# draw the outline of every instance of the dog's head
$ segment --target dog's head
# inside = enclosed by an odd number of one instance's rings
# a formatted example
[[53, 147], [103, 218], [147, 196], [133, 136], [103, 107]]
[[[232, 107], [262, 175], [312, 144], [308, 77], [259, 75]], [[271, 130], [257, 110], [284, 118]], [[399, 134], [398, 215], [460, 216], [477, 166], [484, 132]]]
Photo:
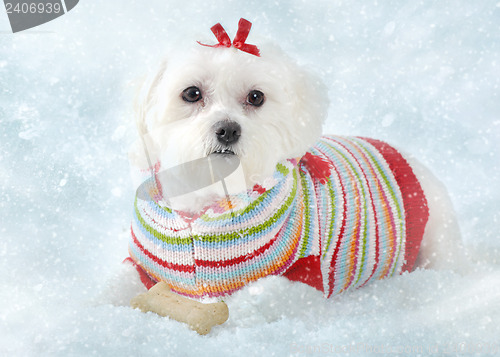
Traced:
[[297, 65], [278, 48], [271, 45], [260, 46], [260, 56], [241, 51], [234, 47], [209, 47], [196, 44], [190, 53], [177, 54], [166, 60], [144, 83], [137, 101], [137, 112], [140, 134], [149, 136], [157, 156], [165, 167], [201, 158], [214, 153], [222, 155], [237, 155], [241, 162], [248, 187], [261, 182], [274, 171], [277, 163], [282, 160], [302, 156], [319, 138], [328, 105], [326, 89], [320, 80]]

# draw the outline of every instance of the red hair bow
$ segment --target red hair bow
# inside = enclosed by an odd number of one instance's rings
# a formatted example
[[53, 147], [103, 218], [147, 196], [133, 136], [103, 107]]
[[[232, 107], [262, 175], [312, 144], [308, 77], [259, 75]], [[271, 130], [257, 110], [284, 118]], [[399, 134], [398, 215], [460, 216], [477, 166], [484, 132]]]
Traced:
[[251, 29], [252, 23], [245, 19], [241, 18], [238, 24], [238, 30], [236, 35], [232, 43], [230, 38], [220, 23], [218, 23], [211, 28], [219, 43], [216, 45], [211, 45], [203, 44], [198, 41], [199, 44], [204, 46], [211, 47], [225, 47], [229, 48], [232, 46], [240, 50], [251, 54], [260, 57], [260, 52], [256, 45], [253, 45], [245, 43]]

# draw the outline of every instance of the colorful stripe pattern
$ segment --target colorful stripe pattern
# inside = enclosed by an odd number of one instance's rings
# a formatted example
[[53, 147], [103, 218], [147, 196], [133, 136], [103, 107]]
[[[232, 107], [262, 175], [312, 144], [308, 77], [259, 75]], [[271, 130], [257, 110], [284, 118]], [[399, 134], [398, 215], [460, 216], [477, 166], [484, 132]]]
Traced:
[[[278, 164], [268, 190], [251, 191], [216, 202], [195, 219], [187, 220], [180, 214], [152, 200], [147, 201], [136, 198], [129, 251], [134, 262], [154, 280], [167, 282], [175, 292], [192, 298], [219, 297], [232, 293], [247, 284], [267, 275], [284, 275], [310, 284], [321, 290], [329, 297], [363, 285], [372, 280], [385, 278], [412, 268], [427, 219], [427, 209], [421, 188], [407, 163], [396, 150], [386, 144], [370, 139], [324, 136], [310, 152], [313, 156], [330, 164], [330, 176], [320, 181], [306, 164], [292, 159]], [[408, 212], [420, 212], [417, 221], [408, 216]], [[411, 190], [408, 194], [400, 186], [410, 184]], [[416, 233], [414, 237], [408, 237], [407, 231]], [[314, 281], [304, 278], [312, 274]]]

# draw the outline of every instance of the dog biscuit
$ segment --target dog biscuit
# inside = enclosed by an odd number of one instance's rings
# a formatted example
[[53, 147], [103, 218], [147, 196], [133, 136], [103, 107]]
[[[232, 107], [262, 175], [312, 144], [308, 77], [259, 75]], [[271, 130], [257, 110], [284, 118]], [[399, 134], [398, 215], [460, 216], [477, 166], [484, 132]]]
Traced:
[[139, 295], [131, 300], [131, 307], [140, 309], [143, 312], [151, 311], [161, 316], [168, 317], [180, 322], [185, 323], [193, 330], [202, 335], [208, 334], [213, 326], [222, 324], [229, 318], [229, 311], [227, 305], [223, 302], [211, 303], [205, 304], [179, 295], [171, 291], [171, 290], [165, 282], [159, 282], [147, 292]]

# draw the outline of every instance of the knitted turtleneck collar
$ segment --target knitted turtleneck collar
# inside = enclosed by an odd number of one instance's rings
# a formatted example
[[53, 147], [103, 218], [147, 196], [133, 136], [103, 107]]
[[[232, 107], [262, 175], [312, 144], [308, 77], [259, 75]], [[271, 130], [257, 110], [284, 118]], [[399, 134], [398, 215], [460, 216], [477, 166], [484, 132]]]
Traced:
[[[302, 188], [299, 182], [300, 175], [297, 160], [291, 159], [278, 164], [272, 179], [267, 181], [266, 187], [273, 187], [267, 190], [259, 186], [246, 192], [218, 200], [193, 218], [157, 203], [154, 199], [145, 200], [135, 197], [135, 219], [133, 223], [131, 251], [131, 256], [156, 280], [164, 280], [169, 282], [174, 290], [182, 294], [198, 298], [206, 296], [216, 296], [233, 292], [248, 283], [266, 275], [283, 273], [302, 255], [310, 251], [312, 247], [301, 247], [302, 223], [294, 217], [308, 211], [302, 200]], [[150, 178], [150, 192], [155, 193], [156, 183]]]

